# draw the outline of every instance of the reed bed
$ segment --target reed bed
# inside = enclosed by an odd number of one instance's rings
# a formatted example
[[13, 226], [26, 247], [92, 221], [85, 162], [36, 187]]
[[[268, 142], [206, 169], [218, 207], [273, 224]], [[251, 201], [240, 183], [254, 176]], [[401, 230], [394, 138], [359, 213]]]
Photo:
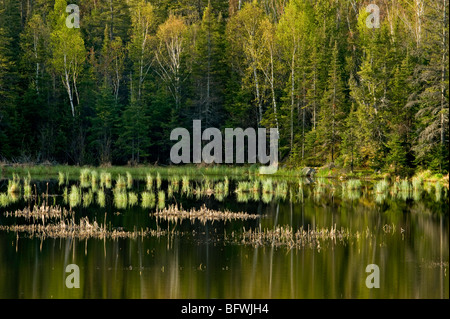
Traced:
[[156, 197], [154, 193], [146, 191], [141, 193], [141, 207], [145, 209], [150, 208], [150, 209], [155, 207], [156, 203]]
[[255, 229], [243, 230], [241, 235], [237, 236], [233, 233], [224, 240], [246, 245], [251, 245], [255, 247], [262, 246], [266, 246], [296, 248], [301, 248], [307, 246], [320, 249], [322, 244], [327, 241], [334, 243], [340, 242], [343, 243], [347, 242], [351, 237], [359, 237], [359, 234], [352, 234], [349, 229], [345, 228], [337, 229], [335, 227], [327, 228], [306, 229], [302, 227], [295, 232], [291, 226], [278, 226], [273, 229]]
[[110, 189], [112, 186], [112, 178], [111, 173], [103, 171], [100, 174], [100, 186], [101, 188], [105, 188]]
[[23, 218], [27, 221], [31, 220], [36, 221], [40, 220], [44, 225], [46, 220], [52, 219], [59, 220], [69, 217], [71, 218], [76, 214], [71, 209], [67, 210], [68, 209], [58, 206], [49, 206], [45, 204], [40, 206], [34, 205], [32, 209], [30, 207], [26, 207], [23, 209], [12, 212], [4, 212], [5, 217]]
[[111, 231], [106, 229], [105, 225], [101, 226], [96, 221], [90, 222], [88, 217], [83, 217], [78, 224], [73, 221], [64, 219], [55, 224], [37, 224], [15, 225], [10, 226], [0, 225], [0, 231], [3, 231], [19, 233], [26, 233], [29, 238], [38, 238], [42, 239], [49, 238], [74, 238], [83, 240], [95, 238], [96, 239], [113, 239], [126, 238], [135, 239], [150, 236], [158, 237], [167, 235], [168, 231], [159, 229], [155, 230], [148, 229], [137, 231], [125, 231], [115, 229]]
[[151, 191], [153, 190], [154, 180], [153, 176], [151, 174], [147, 174], [146, 177], [146, 189], [147, 191]]
[[241, 220], [256, 219], [260, 217], [259, 215], [255, 214], [250, 214], [242, 212], [234, 213], [227, 210], [225, 212], [209, 209], [204, 205], [199, 209], [195, 209], [185, 210], [175, 205], [172, 205], [162, 210], [158, 210], [152, 215], [160, 219], [172, 221], [176, 222], [188, 219], [191, 221], [198, 220], [203, 223], [205, 223], [208, 221], [220, 221]]

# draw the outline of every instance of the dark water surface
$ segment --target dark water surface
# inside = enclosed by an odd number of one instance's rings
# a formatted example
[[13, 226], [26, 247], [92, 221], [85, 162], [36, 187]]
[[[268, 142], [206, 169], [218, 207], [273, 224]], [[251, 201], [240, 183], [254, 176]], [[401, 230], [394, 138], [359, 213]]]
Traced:
[[[167, 193], [168, 181], [163, 181], [162, 188], [166, 193], [165, 205], [182, 204], [185, 209], [205, 207], [217, 210], [258, 214], [260, 218], [253, 220], [216, 221], [203, 223], [197, 220], [170, 221], [158, 220], [152, 214], [156, 209], [143, 209], [138, 202], [136, 206], [120, 209], [115, 207], [112, 191], [106, 190], [106, 206], [102, 207], [95, 200], [83, 206], [82, 202], [74, 208], [76, 221], [85, 216], [112, 230], [136, 231], [160, 229], [166, 231], [161, 235], [111, 239], [45, 238], [22, 232], [0, 231], [0, 298], [449, 298], [449, 233], [448, 198], [445, 191], [438, 196], [434, 188], [422, 189], [419, 193], [375, 195], [371, 183], [364, 183], [361, 189], [355, 192], [342, 191], [339, 181], [305, 183], [300, 190], [298, 181], [288, 183], [287, 193], [263, 200], [246, 194], [238, 196], [234, 192], [237, 183], [231, 181], [229, 195], [219, 201], [213, 196], [187, 196], [179, 191], [172, 197]], [[272, 230], [278, 226], [308, 229], [342, 229], [353, 236], [341, 239], [323, 239], [318, 243], [295, 246], [273, 243], [259, 245], [241, 241], [244, 230]], [[26, 200], [19, 198], [0, 206], [0, 226], [30, 224], [23, 218], [7, 217], [4, 213], [45, 202], [70, 208], [62, 196], [64, 186], [58, 186], [58, 181], [49, 180], [48, 192], [46, 181], [32, 181], [38, 194], [50, 194]], [[366, 285], [366, 267], [370, 264], [377, 264], [380, 270], [380, 288], [369, 289]], [[68, 289], [65, 284], [68, 275], [65, 271], [68, 264], [77, 264], [80, 270], [80, 288]], [[139, 195], [145, 188], [145, 182], [134, 181], [133, 190]], [[7, 180], [0, 181], [0, 192], [6, 193]]]

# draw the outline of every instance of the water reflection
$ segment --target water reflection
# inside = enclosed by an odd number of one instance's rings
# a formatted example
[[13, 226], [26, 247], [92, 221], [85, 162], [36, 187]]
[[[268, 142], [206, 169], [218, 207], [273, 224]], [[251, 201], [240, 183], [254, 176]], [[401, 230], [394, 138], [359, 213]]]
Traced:
[[[111, 174], [83, 175], [83, 181], [69, 181], [64, 174], [61, 179], [47, 182], [19, 181], [20, 192], [9, 192], [6, 181], [0, 185], [0, 227], [25, 223], [23, 217], [6, 217], [4, 213], [43, 203], [65, 206], [74, 210], [74, 221], [78, 226], [83, 218], [106, 232], [118, 231], [139, 233], [148, 230], [160, 232], [161, 236], [135, 236], [131, 238], [98, 237], [94, 238], [37, 238], [23, 232], [0, 231], [0, 298], [311, 298], [449, 298], [448, 268], [449, 244], [448, 191], [444, 185], [433, 185], [420, 181], [339, 182], [326, 179], [285, 181], [268, 178], [246, 180], [210, 179], [197, 180], [175, 176], [163, 181], [159, 175], [149, 175], [141, 182], [131, 176], [119, 177], [112, 182]], [[201, 222], [189, 220], [163, 220], [152, 217], [151, 213], [174, 204], [181, 205], [184, 209], [199, 208], [202, 204], [219, 211], [249, 212], [261, 217], [253, 220], [213, 221]], [[285, 230], [301, 230], [310, 235], [313, 230], [327, 229], [319, 241], [307, 240], [305, 245], [293, 245]], [[72, 263], [79, 265], [81, 272], [81, 289], [65, 289], [65, 266]], [[376, 263], [381, 269], [381, 289], [367, 289], [365, 285], [365, 265]], [[334, 229], [334, 234], [348, 234], [352, 236], [330, 237]]]

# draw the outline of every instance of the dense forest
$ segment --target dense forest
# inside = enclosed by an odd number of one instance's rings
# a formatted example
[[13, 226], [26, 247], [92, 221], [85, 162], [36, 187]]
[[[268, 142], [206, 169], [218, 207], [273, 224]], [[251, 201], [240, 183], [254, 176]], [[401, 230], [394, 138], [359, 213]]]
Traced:
[[[54, 162], [83, 165], [156, 163], [170, 165], [171, 130], [177, 127], [192, 128], [193, 119], [202, 119], [202, 127], [242, 127], [277, 127], [280, 133], [279, 157], [287, 166], [319, 166], [332, 162], [341, 167], [360, 167], [405, 172], [424, 168], [444, 172], [448, 171], [449, 152], [448, 33], [448, 0], [178, 0], [28, 0], [0, 0], [0, 162]], [[80, 27], [67, 28], [67, 4], [79, 5]], [[379, 25], [369, 17], [371, 3], [379, 7]]]

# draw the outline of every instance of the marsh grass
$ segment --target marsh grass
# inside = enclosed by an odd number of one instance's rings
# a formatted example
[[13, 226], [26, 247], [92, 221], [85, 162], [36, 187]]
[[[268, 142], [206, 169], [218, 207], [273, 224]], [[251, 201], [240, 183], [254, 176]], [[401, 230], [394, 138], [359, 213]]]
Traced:
[[63, 191], [63, 200], [64, 204], [67, 204], [69, 199], [68, 190], [68, 189], [66, 186]]
[[138, 195], [134, 192], [130, 192], [132, 191], [128, 192], [128, 205], [131, 207], [135, 206], [138, 202]]
[[10, 202], [10, 196], [9, 198], [8, 194], [4, 193], [0, 193], [0, 207], [6, 207], [10, 204], [11, 200]]
[[91, 178], [91, 187], [93, 191], [96, 191], [97, 187], [98, 189], [99, 176], [97, 171], [95, 170], [91, 170], [90, 174]]
[[100, 174], [100, 186], [101, 188], [105, 188], [110, 189], [112, 186], [112, 180], [111, 173], [103, 171]]
[[123, 176], [119, 174], [116, 180], [115, 189], [121, 190], [125, 190], [127, 186], [127, 184], [124, 177]]
[[178, 176], [176, 175], [170, 177], [170, 185], [172, 188], [173, 192], [178, 193], [179, 191], [179, 182], [180, 180]]
[[131, 174], [131, 172], [130, 174], [127, 170], [126, 175], [127, 185], [127, 189], [132, 189], [133, 185], [133, 178]]
[[158, 171], [156, 178], [156, 186], [158, 190], [161, 188], [162, 182], [161, 176], [159, 172]]
[[151, 209], [155, 207], [156, 202], [156, 198], [154, 193], [153, 192], [145, 191], [141, 193], [141, 207], [145, 209], [151, 208], [149, 209]]
[[90, 189], [89, 188], [88, 192], [83, 193], [83, 207], [85, 208], [89, 207], [92, 203], [94, 199], [94, 194], [92, 190]]
[[182, 193], [187, 193], [185, 194], [191, 193], [190, 181], [188, 176], [184, 175], [182, 178]]
[[24, 189], [23, 196], [26, 201], [32, 197], [32, 189], [30, 184], [31, 180], [31, 176], [29, 175], [27, 175], [29, 176], [24, 178], [24, 182], [23, 191]]
[[245, 193], [250, 192], [250, 191], [252, 187], [252, 183], [249, 181], [239, 181], [235, 190], [235, 193], [241, 194], [239, 193]]
[[383, 194], [387, 193], [387, 192], [389, 188], [389, 182], [384, 179], [380, 181], [379, 181], [374, 184], [374, 193], [377, 194]]
[[127, 207], [128, 201], [127, 192], [123, 189], [115, 187], [113, 191], [114, 200], [114, 204], [116, 208], [120, 209], [124, 209]]
[[272, 202], [273, 198], [273, 193], [271, 192], [263, 192], [261, 197], [263, 202], [267, 204], [271, 202]]
[[20, 178], [17, 174], [13, 174], [13, 179], [8, 181], [7, 193], [10, 195], [15, 194], [20, 194], [21, 190], [20, 182]]
[[97, 190], [97, 203], [101, 208], [105, 207], [106, 203], [106, 196], [104, 190], [101, 188]]
[[269, 193], [273, 193], [273, 184], [272, 179], [268, 178], [269, 179], [263, 179], [262, 182], [262, 192], [265, 194]]
[[275, 198], [284, 200], [287, 198], [288, 190], [288, 184], [285, 182], [279, 182], [276, 184], [275, 193]]
[[87, 188], [91, 186], [90, 179], [90, 169], [86, 168], [80, 170], [80, 187], [83, 188]]
[[161, 190], [159, 191], [158, 192], [158, 207], [159, 209], [163, 209], [165, 206], [165, 192]]
[[72, 185], [71, 190], [69, 194], [69, 201], [70, 207], [76, 207], [80, 204], [81, 200], [81, 192], [79, 188], [75, 185]]
[[147, 174], [146, 177], [146, 190], [148, 191], [152, 191], [153, 189], [154, 179], [152, 175], [151, 174]]
[[58, 172], [58, 184], [59, 186], [63, 186], [65, 183], [66, 178], [64, 173], [62, 172]]
[[343, 187], [347, 189], [348, 190], [358, 190], [360, 189], [362, 185], [361, 180], [357, 179], [351, 179], [343, 183]]

